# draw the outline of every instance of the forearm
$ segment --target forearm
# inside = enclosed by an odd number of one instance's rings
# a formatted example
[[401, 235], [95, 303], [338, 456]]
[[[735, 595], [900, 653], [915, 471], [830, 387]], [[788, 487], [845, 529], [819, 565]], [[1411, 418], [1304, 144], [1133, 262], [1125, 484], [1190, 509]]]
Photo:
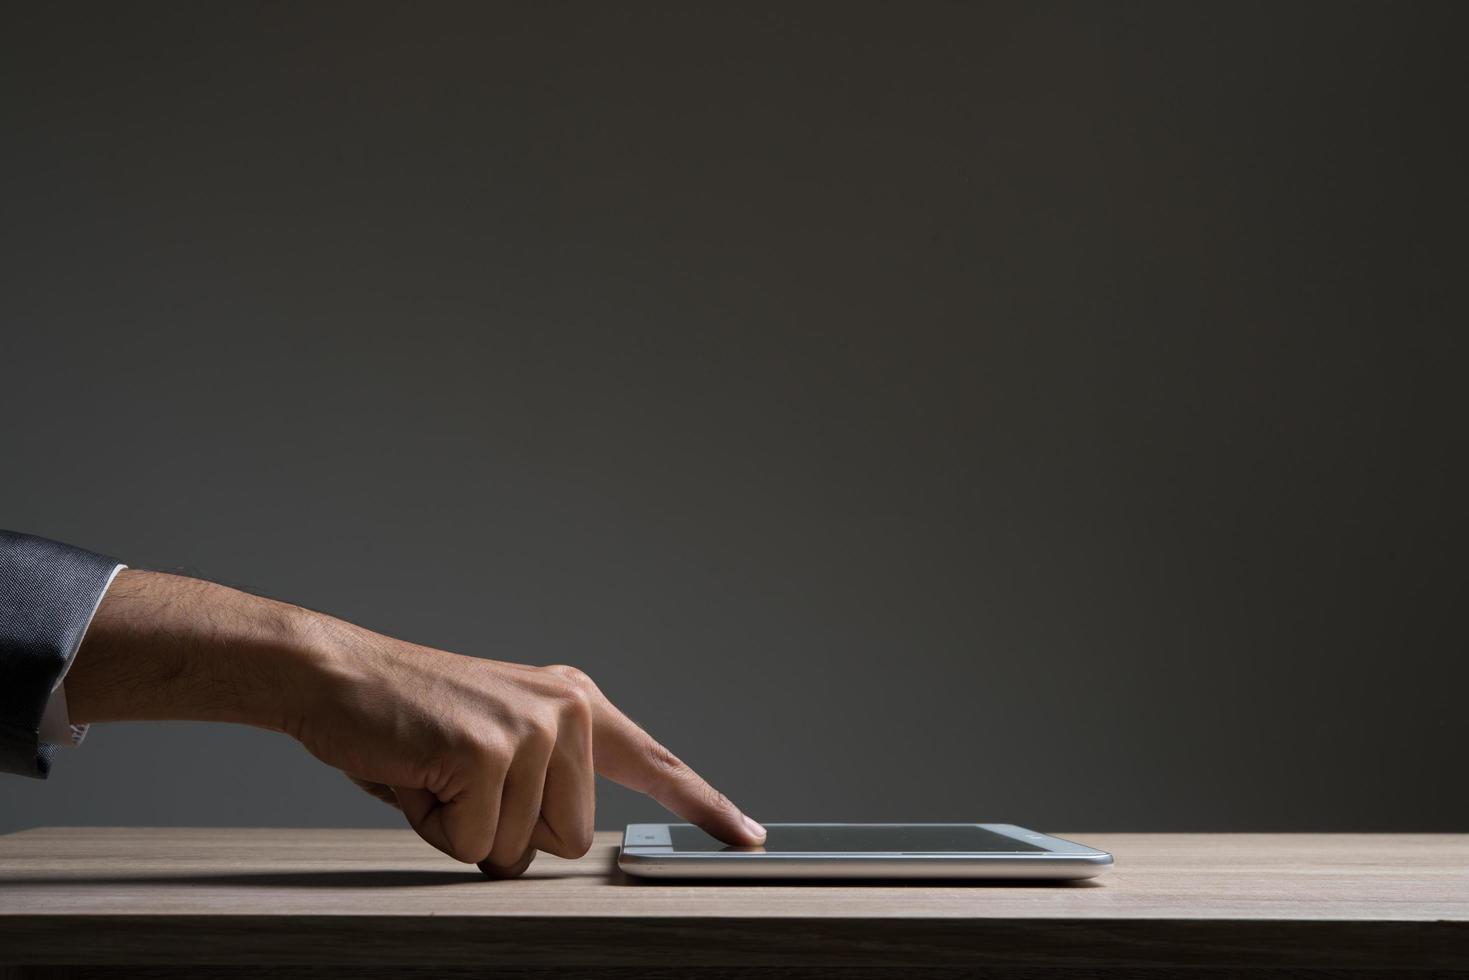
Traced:
[[154, 572], [127, 570], [120, 572], [98, 609], [65, 683], [71, 719], [78, 723], [130, 720], [195, 720], [235, 722], [287, 731], [305, 708], [301, 701], [312, 696], [318, 645], [312, 641], [324, 618], [293, 605], [258, 597], [212, 583]]

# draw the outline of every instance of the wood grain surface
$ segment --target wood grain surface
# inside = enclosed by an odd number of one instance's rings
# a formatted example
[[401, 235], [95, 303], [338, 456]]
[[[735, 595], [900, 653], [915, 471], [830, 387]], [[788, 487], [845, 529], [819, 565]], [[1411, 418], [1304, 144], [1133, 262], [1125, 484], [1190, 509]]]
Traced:
[[591, 854], [576, 862], [541, 856], [523, 879], [496, 883], [448, 860], [405, 830], [47, 828], [0, 836], [0, 964], [241, 968], [252, 965], [570, 969], [805, 970], [809, 976], [921, 967], [952, 972], [1007, 968], [1084, 971], [1201, 969], [1224, 966], [1262, 970], [1469, 970], [1469, 835], [1060, 834], [1115, 853], [1116, 868], [1093, 882], [1007, 885], [853, 884], [648, 884], [622, 875], [616, 868], [618, 834], [600, 833]]

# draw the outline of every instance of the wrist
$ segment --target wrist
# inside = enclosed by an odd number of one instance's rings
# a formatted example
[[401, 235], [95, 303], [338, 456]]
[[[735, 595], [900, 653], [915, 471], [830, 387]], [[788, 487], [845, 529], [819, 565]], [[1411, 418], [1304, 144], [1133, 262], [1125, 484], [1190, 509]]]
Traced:
[[272, 611], [272, 631], [276, 639], [272, 646], [269, 674], [274, 680], [275, 697], [265, 699], [251, 724], [283, 732], [300, 741], [311, 720], [321, 718], [341, 702], [354, 683], [354, 669], [347, 652], [351, 647], [350, 638], [344, 634], [357, 628], [330, 616], [295, 606], [277, 603], [282, 608]]

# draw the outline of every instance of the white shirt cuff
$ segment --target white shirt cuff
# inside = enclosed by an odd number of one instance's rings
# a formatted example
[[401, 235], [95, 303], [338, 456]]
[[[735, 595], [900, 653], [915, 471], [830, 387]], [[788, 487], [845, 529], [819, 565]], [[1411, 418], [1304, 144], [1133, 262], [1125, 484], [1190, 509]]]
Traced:
[[[73, 650], [56, 681], [44, 710], [39, 730], [40, 742], [67, 747], [74, 747], [80, 745], [90, 725], [71, 725], [67, 709], [63, 681], [75, 658], [77, 650]], [[88, 621], [88, 627], [106, 593], [119, 571], [127, 566], [118, 563], [97, 598]], [[85, 628], [82, 635], [85, 638]]]

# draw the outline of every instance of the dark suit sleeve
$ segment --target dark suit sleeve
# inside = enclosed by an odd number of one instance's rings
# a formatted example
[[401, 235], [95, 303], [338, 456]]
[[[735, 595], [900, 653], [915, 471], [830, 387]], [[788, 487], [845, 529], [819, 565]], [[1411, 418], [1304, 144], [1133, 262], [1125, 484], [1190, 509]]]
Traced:
[[59, 679], [63, 677], [119, 564], [113, 559], [34, 536], [0, 530], [0, 771], [43, 778], [49, 774], [54, 747], [41, 741], [40, 728], [45, 708]]

